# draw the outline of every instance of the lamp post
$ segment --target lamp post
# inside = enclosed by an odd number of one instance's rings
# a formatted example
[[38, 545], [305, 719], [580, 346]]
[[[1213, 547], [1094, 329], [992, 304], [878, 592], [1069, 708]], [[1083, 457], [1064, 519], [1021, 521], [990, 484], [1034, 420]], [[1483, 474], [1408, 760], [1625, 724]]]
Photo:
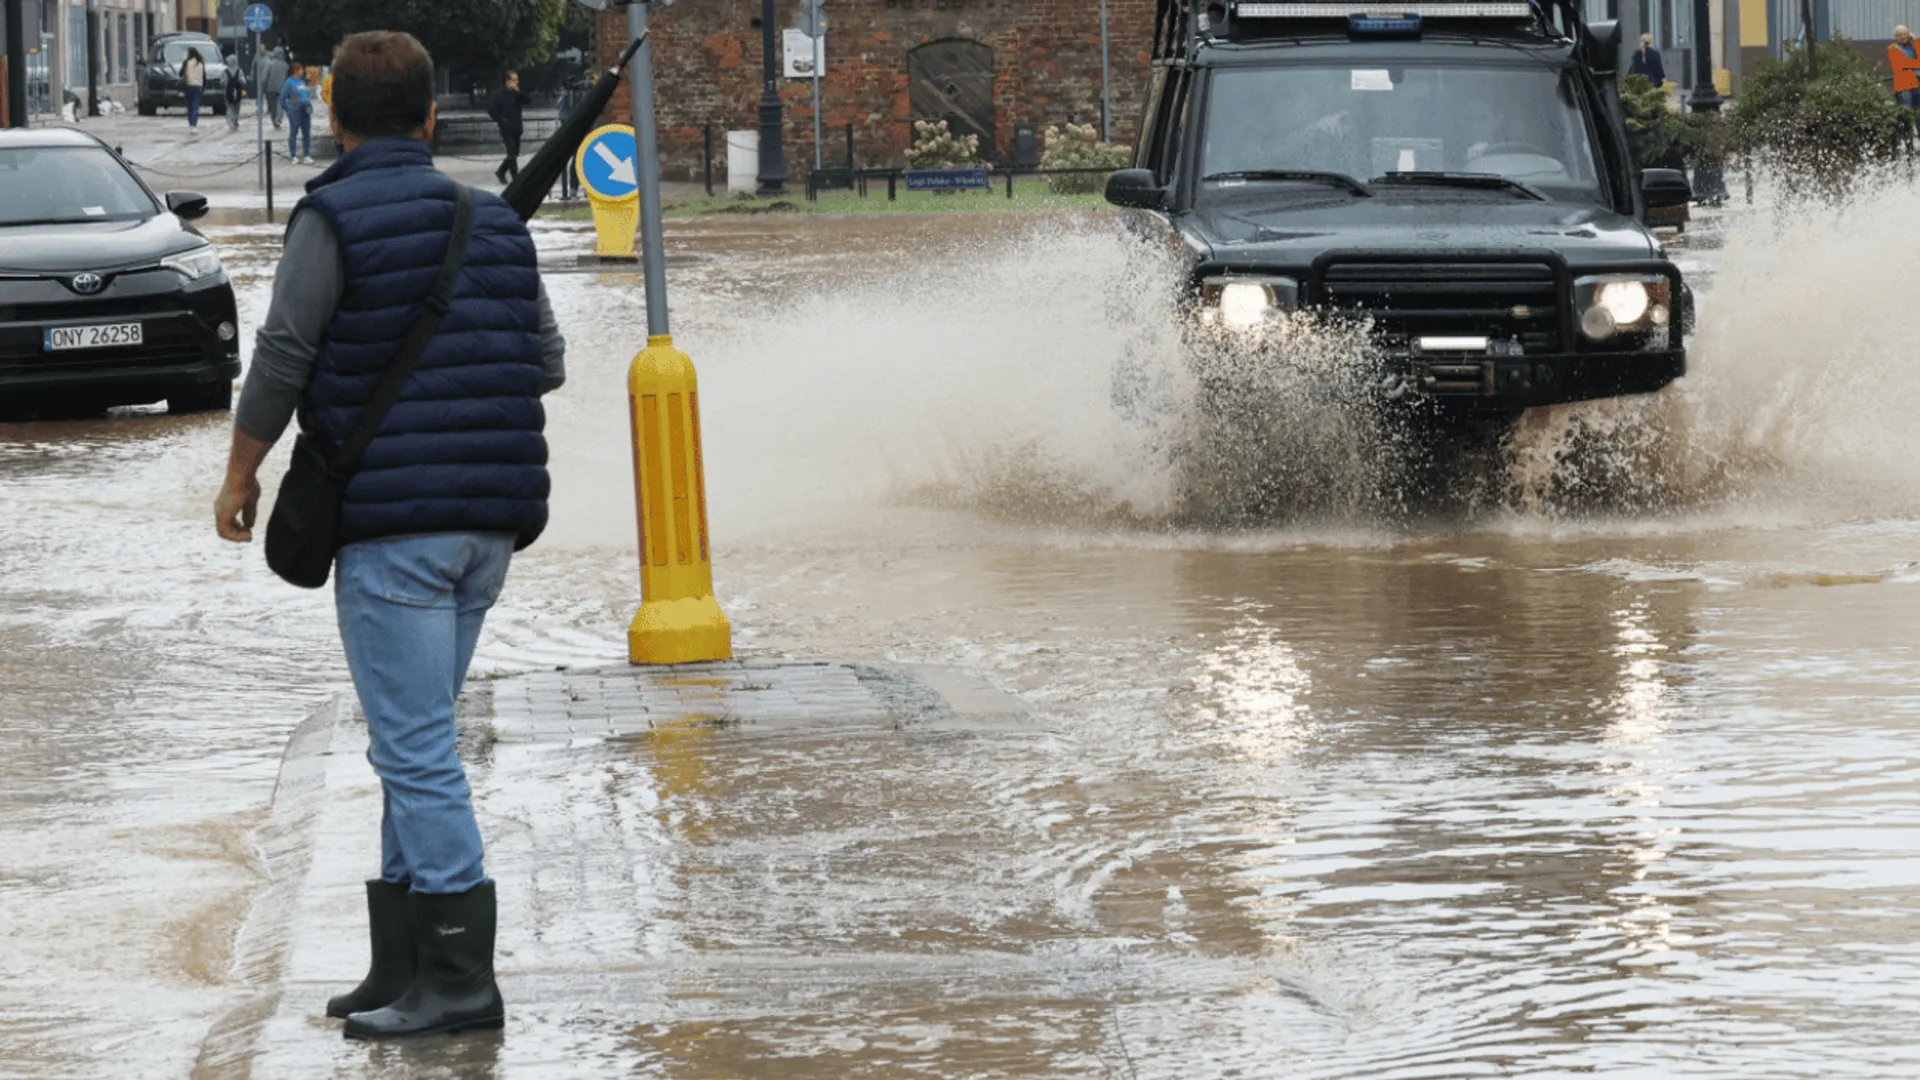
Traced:
[[[1694, 26], [1695, 84], [1688, 101], [1689, 110], [1697, 114], [1719, 112], [1724, 102], [1713, 82], [1712, 48], [1710, 26], [1709, 0], [1693, 0]], [[1718, 205], [1725, 200], [1726, 192], [1721, 162], [1700, 158], [1695, 164], [1693, 185], [1695, 200], [1707, 205]]]
[[758, 194], [765, 196], [784, 195], [788, 177], [784, 159], [783, 134], [783, 109], [779, 91], [780, 66], [777, 53], [774, 0], [762, 0], [763, 56], [764, 87], [760, 107], [760, 124]]
[[5, 10], [6, 60], [7, 82], [5, 95], [10, 116], [0, 116], [0, 127], [28, 127], [28, 90], [24, 0], [6, 0]]

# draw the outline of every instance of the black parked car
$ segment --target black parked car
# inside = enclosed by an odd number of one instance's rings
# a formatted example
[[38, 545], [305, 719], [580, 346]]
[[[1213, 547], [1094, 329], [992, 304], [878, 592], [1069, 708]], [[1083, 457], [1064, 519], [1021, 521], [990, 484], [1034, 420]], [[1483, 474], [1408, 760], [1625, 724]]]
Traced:
[[1689, 190], [1683, 173], [1632, 166], [1615, 77], [1620, 38], [1616, 22], [1584, 24], [1571, 0], [1418, 0], [1384, 5], [1356, 0], [1160, 0], [1154, 72], [1134, 168], [1113, 175], [1107, 193], [1135, 230], [1170, 242], [1186, 259], [1189, 339], [1203, 388], [1208, 387], [1204, 341], [1258, 343], [1262, 328], [1296, 310], [1368, 329], [1381, 359], [1375, 378], [1384, 397], [1479, 426], [1508, 424], [1530, 406], [1656, 391], [1686, 372], [1683, 331], [1691, 297], [1648, 223], [1649, 215], [1687, 205]]
[[146, 55], [139, 59], [136, 88], [138, 113], [151, 117], [162, 107], [186, 108], [186, 96], [182, 68], [189, 50], [197, 51], [206, 65], [202, 104], [203, 112], [224, 115], [226, 108], [224, 93], [227, 73], [220, 44], [205, 34], [183, 32], [154, 37]]
[[213, 246], [186, 221], [205, 215], [208, 200], [188, 191], [157, 197], [112, 149], [93, 136], [70, 128], [0, 130], [0, 405], [17, 407], [30, 400], [57, 398], [101, 405], [147, 403], [164, 399], [172, 412], [229, 408], [240, 367], [234, 289]]

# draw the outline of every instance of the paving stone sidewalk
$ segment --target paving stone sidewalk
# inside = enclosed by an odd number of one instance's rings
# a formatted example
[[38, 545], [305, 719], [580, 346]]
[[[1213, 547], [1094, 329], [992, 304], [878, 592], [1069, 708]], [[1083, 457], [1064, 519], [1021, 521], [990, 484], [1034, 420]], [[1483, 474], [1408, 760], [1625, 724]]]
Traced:
[[[303, 723], [289, 742], [273, 807], [255, 837], [269, 875], [235, 943], [235, 974], [254, 989], [207, 1035], [195, 1077], [627, 1075], [680, 1052], [648, 1044], [639, 1027], [714, 1013], [728, 997], [804, 993], [820, 979], [836, 986], [855, 968], [857, 981], [937, 978], [941, 964], [914, 952], [882, 958], [865, 949], [832, 961], [794, 918], [775, 916], [763, 931], [745, 931], [757, 914], [833, 905], [815, 877], [826, 854], [858, 841], [854, 833], [904, 813], [848, 805], [871, 796], [918, 798], [903, 774], [951, 768], [951, 740], [1031, 740], [1043, 734], [1019, 701], [970, 676], [950, 669], [750, 662], [647, 669], [568, 670], [471, 683], [462, 701], [461, 741], [502, 905], [498, 965], [511, 1014], [505, 1035], [384, 1046], [348, 1043], [323, 1015], [325, 997], [355, 983], [366, 964], [362, 881], [377, 865], [379, 785], [365, 761], [366, 730], [349, 694]], [[712, 920], [725, 907], [742, 914]]]

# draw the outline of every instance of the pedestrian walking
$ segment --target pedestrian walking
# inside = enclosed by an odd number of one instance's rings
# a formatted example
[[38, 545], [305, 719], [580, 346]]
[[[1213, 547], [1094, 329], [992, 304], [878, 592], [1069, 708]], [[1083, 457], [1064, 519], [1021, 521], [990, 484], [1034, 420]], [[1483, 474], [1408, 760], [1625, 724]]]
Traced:
[[198, 50], [188, 48], [180, 72], [185, 94], [190, 131], [197, 132], [206, 78], [206, 65]]
[[280, 90], [288, 76], [289, 70], [284, 47], [276, 47], [268, 56], [263, 73], [256, 80], [256, 86], [264, 103], [270, 107], [269, 116], [274, 129], [279, 130], [282, 124], [282, 109]]
[[503, 186], [518, 175], [518, 156], [523, 130], [523, 112], [525, 97], [520, 88], [519, 74], [510, 70], [506, 75], [503, 89], [494, 97], [489, 107], [488, 115], [497, 124], [505, 149], [506, 156], [494, 175]]
[[[516, 213], [492, 193], [463, 187], [435, 168], [429, 146], [436, 120], [432, 60], [416, 39], [402, 32], [349, 35], [337, 48], [330, 127], [343, 155], [308, 185], [289, 222], [285, 247], [235, 418], [227, 477], [215, 504], [217, 531], [229, 541], [250, 542], [260, 496], [257, 469], [296, 414], [302, 429], [294, 460], [320, 446], [328, 461], [367, 422], [373, 434], [343, 489], [332, 569], [339, 633], [370, 738], [369, 759], [384, 789], [380, 874], [366, 883], [372, 961], [365, 981], [326, 1005], [352, 1039], [500, 1028], [505, 1012], [492, 967], [498, 911], [468, 786], [456, 749], [455, 705], [486, 614], [502, 590], [513, 553], [532, 543], [546, 527], [549, 481], [541, 395], [563, 384], [565, 348], [539, 275], [534, 244]], [[399, 396], [375, 404], [397, 371]], [[272, 553], [283, 522], [277, 517], [269, 528]]]
[[1666, 75], [1660, 52], [1655, 48], [1653, 34], [1643, 33], [1640, 37], [1640, 47], [1636, 50], [1630, 63], [1629, 74], [1637, 74], [1645, 76], [1657, 87], [1663, 87], [1666, 81]]
[[304, 66], [296, 61], [290, 64], [288, 77], [282, 84], [279, 96], [287, 120], [290, 158], [297, 163], [312, 164], [311, 151], [311, 91], [304, 77]]
[[246, 84], [236, 58], [229, 57], [224, 85], [225, 117], [229, 131], [238, 131], [240, 124], [242, 103], [245, 96]]
[[[1893, 85], [1895, 96], [1900, 104], [1910, 110], [1920, 109], [1920, 55], [1916, 55], [1915, 38], [1906, 25], [1896, 25], [1893, 31], [1893, 40], [1888, 49], [1889, 64], [1893, 72]], [[1909, 119], [1910, 125], [1914, 119], [1910, 114]]]

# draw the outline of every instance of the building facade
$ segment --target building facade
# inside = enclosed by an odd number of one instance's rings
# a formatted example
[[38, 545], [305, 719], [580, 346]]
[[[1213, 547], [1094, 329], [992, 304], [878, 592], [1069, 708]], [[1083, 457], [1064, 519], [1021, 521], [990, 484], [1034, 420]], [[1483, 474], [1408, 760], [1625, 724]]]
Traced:
[[[1025, 130], [1067, 123], [1101, 124], [1103, 82], [1101, 4], [1090, 0], [830, 0], [821, 111], [825, 160], [830, 167], [845, 161], [847, 127], [853, 130], [856, 161], [862, 168], [902, 164], [916, 120], [946, 120], [956, 132], [979, 134], [983, 158], [1012, 161]], [[673, 179], [699, 175], [708, 125], [719, 148], [727, 130], [757, 130], [763, 89], [761, 0], [682, 0], [651, 15], [658, 123], [665, 174]], [[1106, 0], [1111, 139], [1130, 143], [1147, 83], [1155, 0]], [[779, 79], [789, 171], [801, 177], [814, 158], [812, 81]], [[601, 65], [612, 65], [627, 40], [624, 15], [603, 15], [597, 39]], [[798, 24], [798, 0], [776, 0], [775, 33]], [[613, 112], [624, 121], [630, 110], [623, 87]]]

